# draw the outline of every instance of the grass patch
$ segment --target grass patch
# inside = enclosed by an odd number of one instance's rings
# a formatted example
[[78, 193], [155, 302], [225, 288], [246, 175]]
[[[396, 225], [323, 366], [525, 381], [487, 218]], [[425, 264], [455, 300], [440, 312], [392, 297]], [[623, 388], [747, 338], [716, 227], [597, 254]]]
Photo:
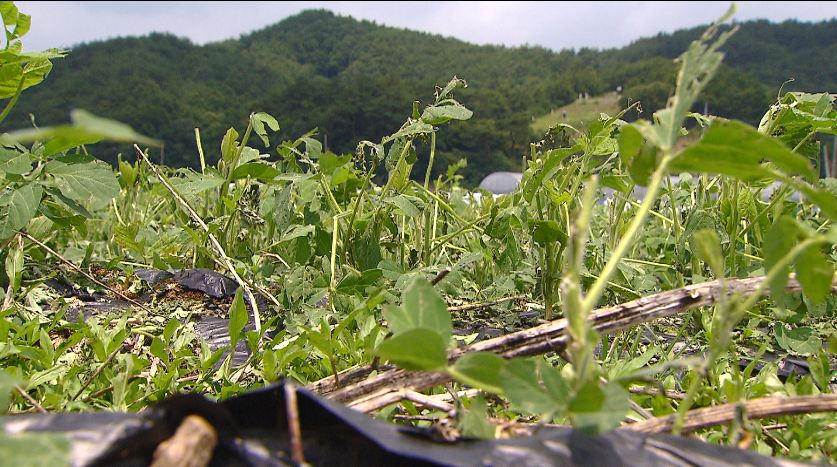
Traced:
[[584, 127], [591, 122], [597, 120], [602, 112], [609, 115], [613, 115], [619, 112], [620, 95], [615, 92], [611, 92], [605, 94], [579, 99], [572, 103], [566, 105], [534, 119], [530, 125], [530, 128], [537, 133], [543, 133], [553, 126], [559, 123], [565, 123], [577, 127]]

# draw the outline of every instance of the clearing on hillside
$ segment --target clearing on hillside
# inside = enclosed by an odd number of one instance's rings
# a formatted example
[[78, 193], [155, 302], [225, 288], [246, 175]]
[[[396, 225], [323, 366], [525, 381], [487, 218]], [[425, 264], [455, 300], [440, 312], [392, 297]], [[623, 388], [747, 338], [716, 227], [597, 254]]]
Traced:
[[614, 115], [619, 112], [620, 108], [619, 104], [621, 96], [615, 92], [611, 92], [605, 94], [578, 99], [574, 102], [553, 110], [546, 114], [535, 118], [530, 125], [530, 128], [537, 133], [542, 133], [546, 131], [551, 127], [559, 123], [564, 123], [569, 124], [575, 127], [583, 127], [588, 123], [597, 119], [601, 113], [605, 113], [609, 115]]

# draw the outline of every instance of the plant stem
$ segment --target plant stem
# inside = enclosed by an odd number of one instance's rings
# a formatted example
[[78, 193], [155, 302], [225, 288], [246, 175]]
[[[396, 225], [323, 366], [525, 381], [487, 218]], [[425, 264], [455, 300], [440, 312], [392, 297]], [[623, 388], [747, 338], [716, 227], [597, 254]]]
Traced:
[[12, 109], [16, 104], [22, 92], [24, 83], [25, 82], [22, 76], [15, 93], [12, 98], [0, 114], [0, 123], [2, 123], [9, 114]]
[[145, 161], [148, 166], [165, 187], [172, 195], [175, 202], [185, 209], [194, 222], [198, 224], [207, 234], [209, 240], [218, 253], [223, 263], [236, 281], [243, 290], [244, 294], [251, 306], [252, 310], [256, 333], [261, 333], [261, 320], [258, 305], [251, 289], [247, 283], [242, 279], [236, 270], [232, 262], [215, 236], [211, 232], [207, 225], [188, 203], [175, 189], [164, 175], [152, 163], [138, 145], [134, 145], [135, 151], [140, 158]]
[[431, 175], [431, 172], [435, 157], [436, 137], [436, 133], [435, 131], [431, 133], [431, 142], [430, 155], [425, 177], [424, 188], [429, 191], [429, 183]]
[[[689, 387], [686, 397], [678, 408], [677, 415], [673, 423], [672, 433], [678, 436], [681, 432], [686, 414], [690, 408], [708, 370], [717, 358], [721, 348], [726, 346], [725, 342], [719, 342], [720, 338], [727, 342], [730, 337], [730, 332], [741, 317], [742, 313], [731, 314], [721, 311], [728, 316], [721, 316], [721, 321], [726, 321], [723, 329], [717, 329], [718, 332], [714, 332], [712, 338], [708, 354], [699, 367], [697, 378]], [[764, 280], [760, 282], [755, 291], [739, 304], [733, 303], [722, 303], [721, 306], [729, 310], [737, 310], [746, 311], [753, 307], [773, 280], [781, 273], [807, 248], [820, 243], [829, 243], [825, 237], [813, 237], [805, 240], [796, 245], [778, 261], [774, 265], [768, 272]], [[722, 296], [726, 296], [725, 291]]]
[[615, 272], [620, 261], [626, 254], [628, 249], [633, 243], [635, 236], [644, 223], [658, 194], [663, 176], [667, 173], [667, 168], [672, 159], [671, 153], [666, 152], [663, 156], [658, 167], [653, 174], [645, 197], [629, 227], [610, 257], [599, 277], [583, 299], [583, 309], [592, 309], [604, 293], [607, 283]]

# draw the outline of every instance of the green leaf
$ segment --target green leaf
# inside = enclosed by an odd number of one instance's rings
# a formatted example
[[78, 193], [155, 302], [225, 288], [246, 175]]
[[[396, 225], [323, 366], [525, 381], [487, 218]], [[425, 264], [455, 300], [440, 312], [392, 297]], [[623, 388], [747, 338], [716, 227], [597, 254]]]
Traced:
[[507, 364], [505, 359], [491, 352], [473, 352], [465, 355], [456, 361], [454, 365], [448, 368], [448, 373], [460, 382], [497, 394], [502, 395], [503, 393], [501, 373]]
[[468, 120], [473, 116], [473, 112], [461, 105], [451, 105], [435, 106], [427, 106], [421, 116], [422, 121], [428, 124], [437, 125], [444, 123], [451, 120]]
[[252, 115], [253, 128], [262, 141], [266, 148], [270, 145], [265, 126], [266, 124], [271, 130], [275, 132], [279, 131], [280, 127], [276, 119], [267, 113], [259, 112]]
[[248, 321], [248, 313], [244, 302], [242, 289], [240, 286], [236, 291], [236, 292], [233, 302], [229, 309], [230, 316], [228, 325], [230, 340], [230, 348], [234, 349]]
[[[120, 192], [120, 186], [116, 177], [110, 166], [102, 161], [94, 160], [87, 162], [76, 163], [73, 159], [62, 159], [49, 160], [43, 169], [55, 178], [55, 183], [65, 196], [81, 204], [89, 204], [96, 209], [105, 205]], [[63, 160], [71, 161], [69, 163], [62, 162]]]
[[15, 95], [23, 79], [23, 69], [18, 63], [0, 65], [0, 99], [6, 99]]
[[823, 349], [818, 349], [812, 356], [807, 359], [808, 365], [813, 379], [822, 392], [829, 392], [828, 387], [832, 379], [832, 375], [837, 376], [837, 371], [832, 371], [828, 355]]
[[467, 88], [468, 86], [466, 81], [458, 77], [454, 76], [446, 85], [436, 96], [436, 102], [438, 103], [442, 100], [450, 98], [450, 95], [452, 91], [458, 88]]
[[315, 231], [315, 225], [293, 225], [283, 234], [279, 241], [284, 242], [295, 239], [301, 237], [305, 237], [309, 235]]
[[533, 221], [534, 227], [533, 238], [535, 242], [541, 245], [554, 242], [560, 242], [564, 245], [567, 241], [567, 234], [563, 231], [561, 226], [558, 222], [551, 220], [544, 221]]
[[325, 320], [321, 321], [320, 331], [312, 331], [307, 334], [308, 338], [315, 348], [321, 351], [326, 357], [331, 358], [333, 355], [332, 335], [329, 327]]
[[29, 154], [0, 147], [0, 173], [4, 172], [10, 174], [20, 175], [28, 173], [32, 168], [32, 164], [30, 160]]
[[741, 122], [718, 119], [714, 121], [700, 142], [687, 148], [674, 159], [671, 165], [672, 171], [679, 171], [722, 174], [750, 182], [773, 177], [770, 169], [762, 165], [763, 160], [769, 161], [789, 175], [800, 174], [812, 180], [817, 178], [813, 167], [805, 157], [794, 152], [776, 139], [758, 132], [757, 130]]
[[222, 139], [221, 146], [221, 157], [224, 162], [231, 164], [236, 153], [238, 145], [237, 140], [239, 135], [234, 128], [229, 128]]
[[12, 294], [16, 293], [19, 289], [21, 284], [22, 274], [24, 267], [24, 259], [23, 248], [17, 245], [8, 254], [5, 261], [5, 269], [6, 275], [9, 280], [10, 290]]
[[34, 183], [29, 183], [13, 191], [7, 192], [0, 196], [0, 240], [7, 239], [17, 231], [25, 227], [36, 213], [43, 194], [43, 189], [38, 185]]
[[534, 162], [530, 161], [530, 166], [524, 174], [522, 181], [524, 197], [528, 202], [531, 202], [536, 192], [543, 186], [544, 180], [550, 180], [561, 167], [561, 163], [566, 159], [582, 149], [580, 145], [576, 145], [570, 148], [561, 148], [549, 150], [543, 155], [541, 159]]
[[425, 278], [417, 278], [406, 288], [402, 296], [402, 307], [410, 324], [410, 329], [391, 329], [396, 335], [415, 328], [422, 328], [434, 330], [446, 344], [449, 340], [452, 332], [451, 318], [445, 303], [440, 295]]
[[818, 245], [809, 245], [799, 256], [796, 261], [796, 268], [797, 278], [801, 285], [806, 296], [814, 303], [821, 303], [830, 292], [834, 275], [834, 269], [833, 265], [822, 252]]
[[484, 399], [478, 396], [467, 409], [462, 411], [459, 420], [459, 426], [464, 436], [486, 439], [492, 439], [495, 437], [496, 427], [487, 419], [487, 405]]
[[398, 195], [385, 199], [386, 202], [395, 206], [405, 215], [412, 218], [419, 217], [422, 211], [425, 207], [425, 203], [419, 198], [407, 195]]
[[631, 125], [626, 125], [622, 127], [619, 138], [619, 155], [625, 165], [629, 167], [632, 166], [640, 151], [643, 145], [643, 138], [642, 134], [638, 129]]
[[597, 382], [591, 381], [582, 386], [577, 392], [568, 408], [570, 415], [573, 420], [575, 428], [591, 434], [600, 433], [618, 426], [630, 410], [630, 396], [619, 384], [611, 383], [600, 386]]
[[815, 204], [833, 221], [837, 221], [837, 197], [836, 195], [826, 190], [813, 187], [806, 183], [803, 183], [797, 180], [792, 186], [804, 194], [807, 199]]
[[[45, 187], [45, 193], [55, 200], [56, 205], [86, 219], [92, 218], [92, 214], [83, 206], [66, 196], [56, 187]], [[45, 200], [41, 202], [41, 207], [48, 202]]]
[[164, 342], [168, 345], [170, 345], [172, 341], [172, 337], [174, 336], [176, 330], [182, 326], [182, 324], [179, 319], [175, 318], [170, 318], [163, 330], [163, 336]]
[[70, 369], [69, 365], [60, 364], [35, 373], [31, 375], [25, 389], [28, 391], [51, 381], [61, 379]]
[[152, 355], [153, 355], [159, 359], [166, 365], [169, 361], [169, 355], [167, 346], [164, 344], [163, 339], [159, 336], [155, 336], [152, 340], [151, 344], [149, 349]]
[[159, 146], [159, 141], [144, 136], [134, 131], [129, 125], [110, 119], [99, 117], [91, 113], [81, 109], [76, 109], [71, 112], [71, 120], [74, 126], [85, 130], [93, 134], [99, 135], [104, 139], [111, 141], [141, 144], [151, 146]]
[[267, 182], [272, 180], [281, 173], [279, 170], [268, 164], [256, 162], [252, 162], [243, 164], [235, 168], [231, 175], [231, 181], [248, 177]]
[[382, 144], [386, 144], [397, 139], [406, 137], [432, 133], [434, 129], [432, 125], [426, 123], [421, 121], [416, 121], [408, 124], [397, 132], [390, 136], [382, 139]]
[[429, 371], [443, 368], [447, 363], [446, 342], [435, 330], [423, 328], [415, 328], [402, 333], [382, 342], [375, 353], [382, 358], [396, 364], [404, 369]]
[[555, 397], [542, 386], [539, 380], [539, 373], [535, 361], [531, 359], [512, 359], [501, 372], [501, 384], [504, 394], [514, 406], [531, 413], [545, 415], [549, 418], [555, 413], [559, 412], [566, 404], [566, 400], [562, 400]]
[[353, 256], [356, 262], [356, 266], [360, 268], [362, 271], [376, 268], [382, 259], [380, 243], [380, 236], [374, 227], [373, 229], [364, 229], [360, 235], [355, 237], [353, 244]]
[[724, 262], [720, 241], [714, 230], [704, 229], [697, 232], [693, 235], [691, 240], [696, 248], [697, 256], [709, 266], [714, 276], [719, 279], [725, 277]]
[[[3, 416], [7, 414], [11, 397], [11, 393], [15, 390], [15, 385], [20, 385], [21, 381], [17, 378], [9, 374], [5, 371], [0, 371], [0, 416]], [[0, 352], [3, 358], [8, 354], [3, 355], [3, 352]], [[8, 347], [14, 347], [10, 343]], [[0, 349], [4, 349], [1, 346]]]
[[657, 167], [658, 160], [657, 155], [657, 148], [649, 144], [644, 144], [639, 154], [634, 160], [629, 169], [631, 177], [638, 186], [647, 186], [650, 180], [651, 175]]
[[364, 295], [367, 288], [376, 284], [378, 280], [383, 276], [383, 270], [375, 268], [377, 269], [368, 269], [359, 274], [353, 272], [346, 275], [338, 284], [336, 288], [339, 291], [345, 293], [359, 295]]
[[[788, 253], [802, 234], [802, 230], [795, 220], [786, 216], [781, 216], [775, 220], [766, 236], [762, 250], [764, 261], [765, 271], [770, 271], [784, 255]], [[781, 306], [784, 302], [783, 298], [785, 294], [784, 290], [788, 280], [789, 274], [789, 267], [785, 266], [770, 283], [770, 287], [774, 302]]]
[[169, 180], [178, 193], [188, 196], [196, 195], [222, 186], [227, 181], [219, 176], [213, 171], [208, 170], [202, 174], [190, 171], [187, 171], [185, 177], [173, 177]]
[[780, 347], [787, 351], [798, 355], [807, 356], [817, 353], [822, 347], [822, 340], [817, 336], [812, 328], [806, 327], [800, 327], [787, 330], [784, 323], [774, 323], [774, 333], [776, 340]]
[[674, 147], [681, 130], [682, 124], [695, 102], [698, 96], [718, 70], [724, 55], [718, 50], [736, 30], [735, 28], [725, 31], [720, 31], [720, 25], [732, 17], [736, 8], [734, 3], [726, 14], [713, 23], [702, 35], [699, 40], [693, 41], [687, 50], [678, 59], [681, 64], [677, 77], [675, 94], [669, 101], [669, 105], [663, 110], [656, 112], [655, 118], [659, 124], [648, 128], [652, 130], [644, 135], [653, 139], [654, 145], [666, 150], [670, 150]]
[[26, 433], [11, 434], [0, 433], [0, 457], [4, 464], [22, 467], [52, 465], [70, 465], [71, 442], [65, 434], [45, 433]]
[[44, 148], [44, 156], [50, 156], [81, 145], [94, 143], [104, 140], [119, 142], [136, 143], [151, 146], [159, 146], [159, 142], [135, 132], [130, 126], [116, 121], [98, 117], [83, 110], [74, 110], [71, 114], [72, 125], [65, 125], [28, 130], [19, 130], [0, 136], [0, 143], [24, 143], [39, 140], [48, 140]]
[[657, 148], [645, 140], [641, 128], [651, 133], [651, 127], [637, 127], [635, 123], [634, 125], [626, 125], [622, 127], [619, 138], [619, 155], [624, 165], [628, 167], [631, 178], [635, 184], [642, 186], [647, 186], [651, 174], [656, 167], [657, 161]]

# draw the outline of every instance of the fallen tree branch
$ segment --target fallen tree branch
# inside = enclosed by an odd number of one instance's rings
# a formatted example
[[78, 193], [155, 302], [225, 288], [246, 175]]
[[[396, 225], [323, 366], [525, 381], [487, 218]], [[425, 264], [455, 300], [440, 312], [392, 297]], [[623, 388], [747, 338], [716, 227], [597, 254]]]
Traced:
[[[837, 394], [822, 394], [811, 396], [787, 397], [771, 397], [756, 399], [738, 403], [730, 403], [717, 406], [692, 410], [686, 413], [681, 433], [687, 433], [708, 427], [728, 423], [736, 418], [739, 407], [743, 408], [745, 417], [751, 419], [759, 419], [787, 415], [821, 412], [837, 412]], [[675, 422], [677, 415], [672, 415], [652, 418], [642, 421], [625, 425], [621, 428], [648, 433], [661, 433], [670, 432]]]
[[242, 289], [245, 297], [251, 306], [254, 320], [255, 330], [257, 333], [261, 332], [261, 322], [259, 309], [254, 295], [248, 284], [240, 277], [230, 259], [217, 239], [210, 231], [207, 225], [199, 215], [179, 193], [175, 189], [168, 180], [148, 158], [144, 152], [136, 145], [134, 145], [135, 152], [149, 167], [155, 175], [174, 198], [186, 211], [195, 223], [199, 225], [206, 233], [210, 242], [218, 253], [227, 269]]
[[[696, 308], [715, 304], [719, 301], [724, 290], [729, 294], [750, 295], [758, 290], [765, 278], [761, 276], [753, 278], [706, 282], [648, 296], [622, 304], [593, 311], [590, 316], [594, 329], [600, 333], [612, 333], [631, 326], [680, 313]], [[308, 389], [326, 395], [332, 399], [366, 412], [377, 410], [397, 401], [402, 390], [421, 391], [451, 381], [451, 377], [444, 373], [414, 372], [401, 369], [395, 369], [380, 373], [357, 383], [341, 388], [334, 385], [332, 376], [308, 385]], [[449, 351], [448, 358], [451, 364], [466, 353], [481, 351], [493, 352], [506, 358], [528, 356], [563, 350], [569, 342], [566, 319], [560, 319], [542, 325]], [[793, 275], [787, 285], [788, 292], [799, 292], [802, 288]], [[832, 291], [837, 291], [837, 281], [832, 286]], [[354, 369], [360, 374], [363, 369]]]
[[526, 297], [522, 295], [515, 295], [517, 296], [504, 297], [496, 300], [485, 302], [468, 304], [457, 306], [452, 306], [448, 307], [448, 311], [452, 313], [454, 312], [458, 312], [475, 310], [485, 308], [496, 305], [511, 301], [520, 300]]
[[22, 388], [18, 385], [14, 385], [15, 390], [31, 404], [38, 412], [43, 413], [47, 413], [47, 411], [33, 398]]

